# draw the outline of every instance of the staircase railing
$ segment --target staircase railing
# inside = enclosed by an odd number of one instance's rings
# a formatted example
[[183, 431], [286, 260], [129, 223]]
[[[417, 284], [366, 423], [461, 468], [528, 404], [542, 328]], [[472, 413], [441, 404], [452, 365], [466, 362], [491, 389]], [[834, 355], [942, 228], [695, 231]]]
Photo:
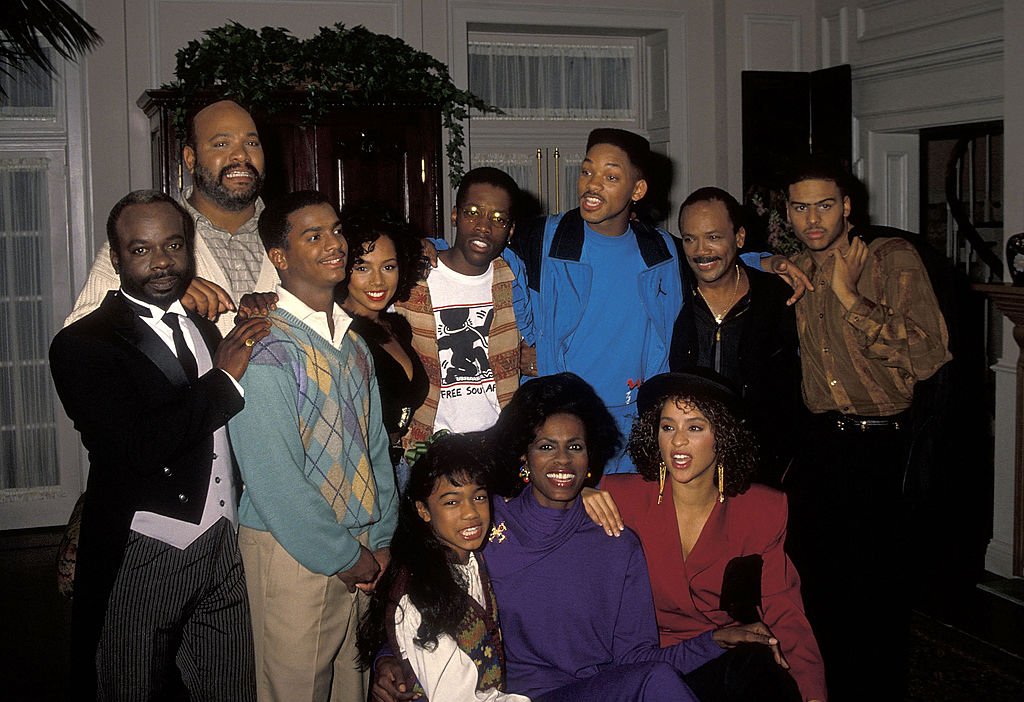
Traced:
[[[988, 268], [990, 281], [1002, 281], [1003, 271], [1003, 262], [993, 250], [993, 243], [985, 240], [974, 226], [971, 214], [961, 198], [959, 190], [966, 156], [977, 136], [966, 136], [959, 139], [954, 146], [946, 167], [945, 188], [946, 200], [949, 211], [956, 224], [956, 240], [958, 244], [961, 240], [966, 241], [976, 255]], [[972, 203], [974, 198], [973, 182], [969, 190]], [[973, 180], [973, 158], [971, 168], [971, 175]], [[986, 202], [989, 203], [988, 194], [986, 191]], [[986, 203], [986, 211], [991, 208]], [[957, 244], [954, 251], [960, 250]], [[986, 188], [991, 187], [986, 182]]]

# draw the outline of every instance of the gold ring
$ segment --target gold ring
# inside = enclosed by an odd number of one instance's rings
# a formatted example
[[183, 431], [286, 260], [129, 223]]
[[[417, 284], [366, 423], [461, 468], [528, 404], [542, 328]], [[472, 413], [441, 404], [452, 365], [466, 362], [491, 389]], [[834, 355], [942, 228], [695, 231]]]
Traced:
[[252, 338], [247, 338], [244, 340], [244, 344], [248, 347], [253, 347], [256, 343], [254, 339]]

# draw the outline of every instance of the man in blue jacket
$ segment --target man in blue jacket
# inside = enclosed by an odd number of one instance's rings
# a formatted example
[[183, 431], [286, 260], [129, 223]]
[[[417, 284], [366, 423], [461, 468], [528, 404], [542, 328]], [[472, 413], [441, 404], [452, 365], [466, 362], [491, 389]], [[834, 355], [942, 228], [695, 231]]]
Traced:
[[[685, 299], [676, 240], [666, 232], [632, 217], [632, 207], [648, 193], [645, 172], [650, 159], [650, 145], [646, 138], [621, 129], [602, 128], [591, 131], [577, 184], [579, 208], [520, 226], [509, 246], [524, 261], [525, 277], [519, 282], [528, 288], [533, 318], [532, 333], [522, 332], [525, 339], [535, 338], [536, 360], [525, 354], [523, 372], [528, 375], [543, 375], [572, 370], [593, 385], [627, 437], [631, 427], [637, 388], [647, 378], [667, 371], [673, 325]], [[635, 471], [625, 452], [606, 466], [605, 473]], [[792, 273], [794, 268], [783, 265], [775, 272]], [[756, 266], [758, 253], [744, 254]]]

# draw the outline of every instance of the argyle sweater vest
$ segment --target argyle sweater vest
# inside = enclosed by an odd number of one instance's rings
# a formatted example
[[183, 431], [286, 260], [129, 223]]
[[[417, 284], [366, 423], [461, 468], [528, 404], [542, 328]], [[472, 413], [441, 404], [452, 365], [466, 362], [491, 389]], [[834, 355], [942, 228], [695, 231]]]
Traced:
[[[409, 430], [403, 439], [403, 447], [407, 448], [416, 442], [426, 440], [432, 433], [440, 396], [441, 372], [434, 313], [428, 286], [424, 280], [413, 287], [409, 300], [396, 305], [399, 312], [408, 320], [413, 332], [412, 345], [426, 370], [430, 383], [427, 398], [414, 414]], [[502, 258], [493, 260], [494, 271], [492, 285], [494, 316], [488, 338], [488, 360], [494, 375], [497, 398], [500, 407], [504, 407], [518, 388], [520, 375], [520, 337], [512, 302], [512, 289], [514, 274]]]
[[[363, 341], [351, 329], [339, 350], [283, 309], [273, 310], [269, 315], [272, 325], [271, 333], [250, 361], [251, 366], [272, 366], [280, 369], [292, 378], [297, 389], [295, 410], [305, 456], [303, 471], [307, 480], [318, 485], [323, 498], [332, 508], [339, 523], [355, 527], [372, 523], [380, 519], [376, 485], [365, 437], [369, 436], [370, 394], [367, 386], [372, 370], [369, 353]], [[273, 447], [267, 447], [269, 460], [273, 457]]]
[[[482, 560], [480, 560], [480, 575], [486, 609], [482, 607], [467, 593], [463, 594], [465, 605], [464, 614], [453, 637], [459, 647], [476, 665], [478, 673], [476, 689], [481, 692], [494, 688], [505, 691], [505, 663], [502, 639], [497, 616], [497, 602]], [[396, 583], [387, 616], [389, 644], [396, 653], [400, 650], [394, 637], [394, 621], [396, 605], [406, 593], [408, 573], [404, 571]], [[407, 660], [401, 659], [407, 683], [412, 683], [412, 689], [426, 700], [426, 695]]]

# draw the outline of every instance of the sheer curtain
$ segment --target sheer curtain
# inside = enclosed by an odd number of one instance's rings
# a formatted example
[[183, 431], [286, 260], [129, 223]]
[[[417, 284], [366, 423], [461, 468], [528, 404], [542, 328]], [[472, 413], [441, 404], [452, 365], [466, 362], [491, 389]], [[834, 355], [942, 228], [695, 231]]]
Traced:
[[56, 400], [47, 365], [47, 351], [53, 325], [51, 319], [52, 300], [48, 180], [50, 161], [44, 158], [0, 158], [0, 328], [0, 490], [58, 485], [57, 433], [54, 408]]
[[494, 167], [504, 171], [510, 175], [520, 188], [536, 195], [544, 187], [542, 179], [542, 166], [541, 161], [535, 153], [509, 152], [492, 152], [473, 153], [472, 160], [473, 167]]
[[[22, 71], [0, 72], [0, 84], [8, 97], [4, 100], [0, 100], [0, 119], [16, 119], [53, 118], [56, 110], [56, 97], [53, 79], [32, 63]], [[53, 60], [55, 55], [51, 48], [44, 46], [43, 51]]]
[[636, 47], [626, 45], [588, 45], [493, 42], [469, 42], [469, 72], [470, 90], [486, 102], [502, 109], [505, 115], [474, 114], [476, 119], [495, 120], [505, 119], [552, 120], [635, 120], [637, 116], [633, 92], [636, 67]]

